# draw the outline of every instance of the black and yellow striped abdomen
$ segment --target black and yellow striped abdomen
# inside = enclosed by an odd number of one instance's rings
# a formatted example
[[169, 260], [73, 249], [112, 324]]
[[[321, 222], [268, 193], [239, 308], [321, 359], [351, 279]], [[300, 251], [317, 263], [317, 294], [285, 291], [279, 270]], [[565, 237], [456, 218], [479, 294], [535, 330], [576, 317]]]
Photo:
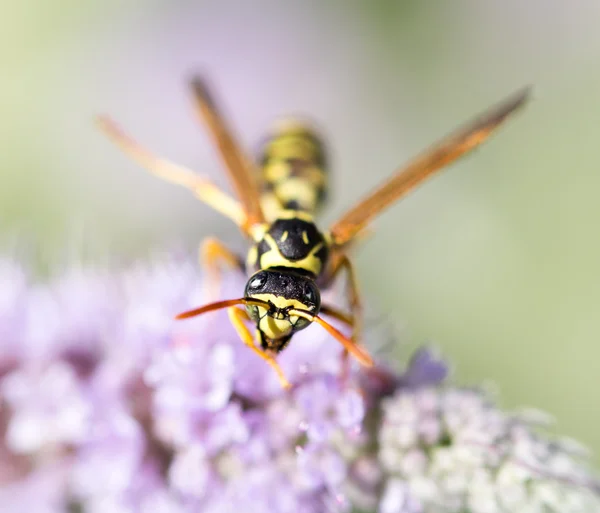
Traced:
[[261, 166], [263, 193], [261, 203], [268, 219], [273, 220], [281, 210], [299, 210], [312, 214], [316, 213], [326, 199], [327, 187], [326, 157], [323, 143], [317, 134], [309, 127], [296, 121], [285, 121], [277, 124], [272, 134], [264, 143], [260, 160]]

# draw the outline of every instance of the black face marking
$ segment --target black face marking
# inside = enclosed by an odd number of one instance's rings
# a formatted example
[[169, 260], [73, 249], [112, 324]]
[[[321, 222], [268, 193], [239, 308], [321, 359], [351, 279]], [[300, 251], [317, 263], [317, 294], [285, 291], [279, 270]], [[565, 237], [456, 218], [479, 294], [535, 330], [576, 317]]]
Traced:
[[[245, 297], [251, 297], [258, 294], [269, 294], [287, 299], [299, 301], [314, 314], [317, 314], [320, 308], [320, 295], [319, 290], [313, 279], [292, 270], [276, 270], [271, 269], [259, 271], [252, 276], [248, 282], [244, 293]], [[276, 313], [277, 309], [273, 304], [268, 313]], [[255, 315], [258, 315], [256, 307], [251, 308], [256, 311]], [[254, 312], [249, 312], [252, 317]]]
[[[268, 233], [276, 243], [281, 254], [287, 259], [294, 261], [301, 260], [307, 257], [314, 247], [320, 243], [325, 244], [324, 238], [313, 223], [296, 218], [290, 219], [277, 219], [271, 226]], [[259, 246], [259, 255], [263, 255], [262, 254]], [[287, 231], [287, 236], [283, 236]]]

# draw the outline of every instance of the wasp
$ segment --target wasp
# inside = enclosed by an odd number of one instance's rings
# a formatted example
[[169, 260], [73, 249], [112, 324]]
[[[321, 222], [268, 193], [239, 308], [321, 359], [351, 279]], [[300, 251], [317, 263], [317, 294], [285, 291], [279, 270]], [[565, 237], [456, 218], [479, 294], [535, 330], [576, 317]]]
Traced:
[[[343, 359], [347, 365], [349, 354], [365, 366], [373, 366], [373, 359], [359, 343], [361, 328], [361, 302], [355, 270], [348, 256], [350, 249], [375, 217], [432, 175], [480, 145], [513, 113], [523, 106], [529, 96], [529, 87], [519, 90], [442, 139], [400, 168], [387, 180], [342, 215], [325, 232], [316, 225], [315, 218], [327, 195], [327, 156], [321, 137], [309, 126], [297, 121], [281, 122], [266, 140], [259, 161], [253, 162], [242, 149], [203, 77], [194, 77], [190, 82], [195, 109], [216, 148], [235, 193], [235, 199], [204, 177], [189, 169], [157, 156], [129, 136], [109, 116], [98, 117], [99, 127], [127, 154], [154, 175], [190, 189], [196, 197], [233, 221], [249, 241], [250, 247], [245, 262], [215, 238], [206, 239], [201, 246], [201, 260], [212, 276], [217, 276], [223, 265], [239, 267], [249, 277], [242, 297], [213, 302], [180, 314], [176, 318], [183, 319], [226, 308], [229, 318], [243, 342], [273, 368], [283, 388], [291, 386], [276, 360], [277, 355], [288, 346], [293, 334], [316, 322], [343, 346]], [[321, 302], [320, 291], [330, 287], [344, 272], [348, 288], [348, 313]], [[327, 321], [326, 316], [336, 319], [350, 328], [351, 334], [347, 336]], [[256, 327], [253, 335], [248, 327], [250, 322]]]

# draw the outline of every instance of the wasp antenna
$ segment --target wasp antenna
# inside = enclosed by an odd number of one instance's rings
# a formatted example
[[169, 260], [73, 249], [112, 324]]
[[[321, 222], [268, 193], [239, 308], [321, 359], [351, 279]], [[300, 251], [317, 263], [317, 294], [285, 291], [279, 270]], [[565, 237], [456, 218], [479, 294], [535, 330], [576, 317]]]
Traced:
[[195, 309], [190, 310], [179, 314], [175, 317], [178, 320], [185, 319], [196, 316], [201, 315], [208, 312], [217, 310], [233, 306], [240, 304], [245, 304], [246, 302], [244, 298], [240, 298], [238, 299], [226, 300], [214, 302]]
[[291, 309], [289, 313], [292, 315], [297, 315], [306, 319], [312, 322], [316, 322], [324, 328], [329, 333], [355, 358], [363, 365], [367, 367], [371, 367], [375, 364], [373, 360], [366, 350], [346, 336], [322, 318], [318, 316], [302, 310]]
[[251, 305], [268, 307], [269, 306], [268, 302], [256, 299], [248, 298], [238, 298], [240, 299], [223, 300], [208, 304], [201, 307], [178, 314], [174, 319], [181, 320], [200, 315], [208, 312], [217, 310], [241, 304], [246, 305]]
[[349, 338], [345, 336], [338, 330], [330, 324], [318, 316], [315, 316], [314, 320], [319, 324], [343, 345], [346, 350], [363, 365], [367, 367], [372, 367], [374, 364], [372, 357], [368, 354], [366, 350]]

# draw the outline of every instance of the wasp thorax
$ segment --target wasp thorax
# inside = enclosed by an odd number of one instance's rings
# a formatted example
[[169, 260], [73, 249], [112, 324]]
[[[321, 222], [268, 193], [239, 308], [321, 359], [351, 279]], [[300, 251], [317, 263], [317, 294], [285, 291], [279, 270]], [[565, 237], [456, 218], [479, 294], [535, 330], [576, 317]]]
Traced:
[[312, 274], [314, 278], [318, 277], [326, 266], [329, 252], [327, 241], [324, 236], [318, 229], [309, 215], [291, 211], [287, 213], [288, 217], [281, 217], [272, 222], [267, 231], [257, 243], [253, 252], [249, 253], [248, 268], [270, 269], [285, 269], [293, 271], [297, 268], [299, 274]]
[[294, 310], [299, 310], [312, 315], [318, 315], [320, 308], [320, 293], [313, 279], [295, 271], [270, 269], [256, 272], [247, 283], [245, 291], [245, 297], [259, 300], [265, 302], [264, 306], [260, 305], [247, 305], [247, 312], [256, 323], [259, 330], [269, 339], [278, 339], [309, 326], [310, 320], [294, 314]]

